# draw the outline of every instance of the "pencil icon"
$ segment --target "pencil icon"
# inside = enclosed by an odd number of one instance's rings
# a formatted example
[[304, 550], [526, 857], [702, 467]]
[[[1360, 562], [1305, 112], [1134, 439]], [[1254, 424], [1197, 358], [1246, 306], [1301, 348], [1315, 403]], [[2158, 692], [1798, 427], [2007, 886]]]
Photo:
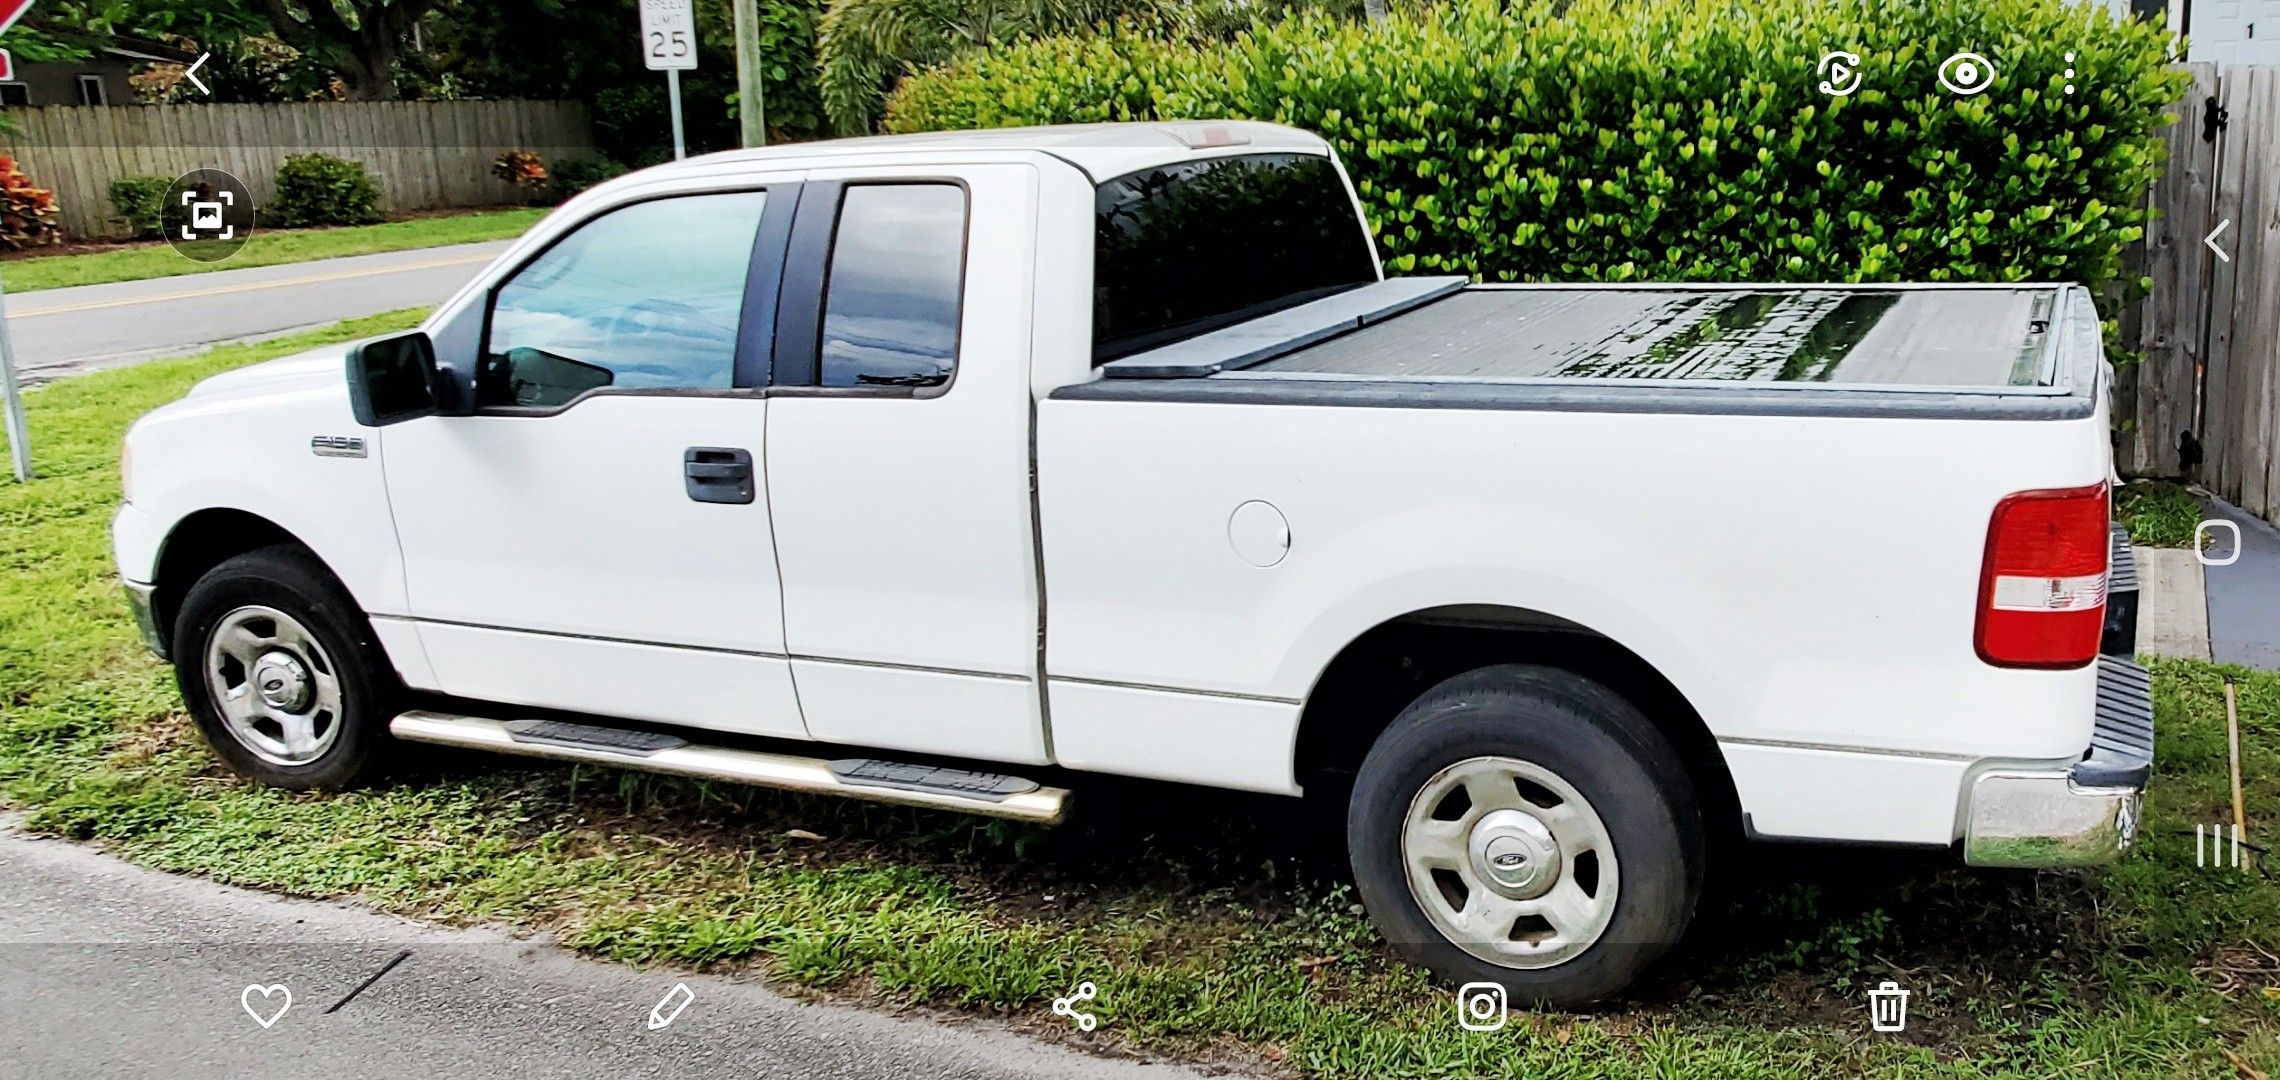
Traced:
[[669, 1026], [693, 1000], [694, 994], [684, 983], [677, 983], [651, 1011], [647, 1025], [649, 1030], [661, 1030]]

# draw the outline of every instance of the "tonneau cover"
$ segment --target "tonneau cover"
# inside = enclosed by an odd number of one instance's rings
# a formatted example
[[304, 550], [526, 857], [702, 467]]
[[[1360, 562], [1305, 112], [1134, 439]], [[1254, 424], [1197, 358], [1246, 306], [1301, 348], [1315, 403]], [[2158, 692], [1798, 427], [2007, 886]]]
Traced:
[[1109, 363], [1102, 372], [1111, 378], [1199, 378], [1230, 373], [1261, 377], [1409, 380], [1628, 380], [1834, 384], [1987, 390], [2051, 387], [2059, 377], [2053, 324], [2062, 285], [1920, 286], [1467, 286], [1455, 278], [1396, 278]]

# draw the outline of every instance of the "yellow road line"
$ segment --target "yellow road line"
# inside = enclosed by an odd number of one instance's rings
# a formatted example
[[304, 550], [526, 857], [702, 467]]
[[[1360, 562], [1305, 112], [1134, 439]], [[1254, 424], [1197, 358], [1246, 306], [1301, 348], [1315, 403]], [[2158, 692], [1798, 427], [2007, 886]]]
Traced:
[[337, 281], [394, 273], [487, 262], [495, 258], [494, 253], [430, 261], [241, 284], [115, 300], [90, 302], [43, 309], [26, 309], [20, 300], [9, 313], [11, 318], [18, 319], [206, 297]]

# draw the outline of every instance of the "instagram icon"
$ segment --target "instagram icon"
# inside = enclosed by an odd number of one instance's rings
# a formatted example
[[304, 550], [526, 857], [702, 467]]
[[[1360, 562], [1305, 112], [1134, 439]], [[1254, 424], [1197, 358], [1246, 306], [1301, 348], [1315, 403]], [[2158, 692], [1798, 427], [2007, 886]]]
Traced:
[[1460, 1027], [1470, 1031], [1494, 1031], [1503, 1028], [1508, 1021], [1506, 987], [1496, 982], [1475, 982], [1465, 984], [1458, 989], [1457, 998]]

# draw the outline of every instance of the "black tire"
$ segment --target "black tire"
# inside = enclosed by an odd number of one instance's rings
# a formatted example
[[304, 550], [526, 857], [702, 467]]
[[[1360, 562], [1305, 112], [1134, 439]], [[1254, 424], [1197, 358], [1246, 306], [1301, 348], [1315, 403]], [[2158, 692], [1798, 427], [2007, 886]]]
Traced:
[[[179, 607], [170, 641], [177, 682], [190, 714], [214, 754], [235, 772], [267, 785], [294, 790], [341, 790], [373, 775], [392, 742], [387, 730], [403, 691], [361, 608], [323, 564], [304, 548], [287, 544], [262, 548], [224, 560], [192, 585]], [[268, 608], [296, 620], [321, 651], [309, 650], [304, 666], [329, 671], [338, 684], [339, 712], [326, 723], [318, 711], [320, 730], [334, 732], [320, 753], [303, 762], [269, 760], [232, 731], [206, 675], [209, 644], [223, 620], [250, 607]]]
[[[1680, 939], [1697, 907], [1704, 874], [1704, 825], [1688, 774], [1662, 734], [1631, 704], [1605, 687], [1563, 670], [1501, 664], [1449, 678], [1413, 701], [1377, 739], [1357, 774], [1347, 820], [1349, 852], [1362, 901], [1378, 928], [1402, 954], [1450, 984], [1497, 983], [1514, 1002], [1546, 1008], [1579, 1008], [1620, 991]], [[1445, 785], [1453, 767], [1476, 758], [1515, 759], [1549, 772], [1579, 793], [1602, 824], [1619, 872], [1605, 927], [1576, 954], [1545, 967], [1508, 966], [1470, 952], [1433, 922], [1413, 889], [1403, 850], [1404, 822], [1430, 785]], [[1478, 819], [1460, 807], [1453, 832], [1476, 837]], [[1575, 876], [1577, 889], [1588, 889], [1581, 857], [1557, 872]], [[1473, 876], [1460, 884], [1481, 880], [1480, 864], [1469, 864]], [[1474, 946], [1492, 952], [1503, 944], [1481, 942]], [[1513, 926], [1503, 937], [1525, 937]]]

